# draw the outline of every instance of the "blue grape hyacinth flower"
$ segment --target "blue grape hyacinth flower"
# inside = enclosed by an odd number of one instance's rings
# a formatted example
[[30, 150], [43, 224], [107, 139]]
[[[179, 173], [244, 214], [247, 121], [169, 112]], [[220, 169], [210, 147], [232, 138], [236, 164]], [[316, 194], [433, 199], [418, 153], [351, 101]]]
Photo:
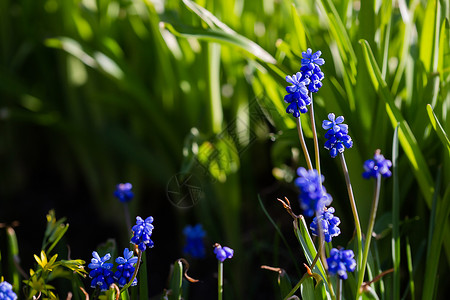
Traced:
[[214, 253], [216, 254], [216, 258], [221, 262], [222, 262], [226, 259], [232, 258], [234, 254], [234, 250], [228, 247], [223, 247], [219, 244], [215, 244], [215, 246]]
[[354, 258], [354, 254], [352, 250], [346, 250], [343, 248], [339, 250], [333, 247], [330, 252], [330, 256], [327, 260], [328, 267], [328, 271], [330, 275], [338, 275], [340, 279], [346, 280], [348, 277], [347, 272], [354, 272], [356, 268], [356, 262]]
[[284, 98], [284, 101], [289, 104], [285, 112], [292, 114], [295, 118], [299, 117], [301, 113], [305, 113], [309, 110], [305, 107], [311, 103], [311, 99], [308, 95], [308, 90], [306, 86], [310, 83], [310, 78], [305, 78], [301, 72], [297, 72], [297, 73], [291, 76], [286, 76], [286, 81], [292, 85], [285, 88], [288, 93]]
[[301, 63], [302, 67], [305, 66], [309, 68], [309, 69], [313, 69], [316, 66], [324, 65], [325, 61], [322, 57], [321, 59], [320, 57], [322, 53], [320, 50], [314, 53], [312, 51], [309, 47], [306, 52], [302, 52], [302, 56]]
[[150, 216], [143, 220], [140, 216], [136, 216], [136, 225], [132, 226], [133, 236], [131, 239], [131, 243], [137, 245], [141, 251], [145, 251], [147, 248], [151, 248], [154, 246], [154, 242], [150, 238], [152, 234], [154, 227], [152, 224], [154, 218]]
[[364, 169], [364, 173], [362, 175], [365, 179], [369, 179], [371, 177], [377, 178], [378, 176], [389, 177], [392, 175], [390, 168], [392, 166], [392, 162], [391, 161], [387, 159], [382, 155], [380, 150], [376, 150], [373, 159], [366, 160], [363, 165]]
[[323, 120], [322, 127], [326, 130], [328, 130], [325, 135], [325, 137], [327, 140], [324, 145], [324, 149], [330, 150], [330, 155], [332, 158], [336, 157], [338, 153], [343, 153], [346, 148], [350, 148], [353, 146], [353, 142], [351, 138], [348, 134], [348, 125], [342, 123], [345, 117], [341, 116], [335, 118], [335, 114], [331, 113], [328, 116], [328, 120]]
[[0, 283], [0, 300], [16, 300], [17, 298], [17, 296], [12, 289], [12, 285], [9, 283], [5, 281], [4, 281]]
[[134, 196], [134, 194], [132, 191], [132, 184], [130, 183], [121, 183], [116, 186], [116, 190], [114, 191], [114, 195], [119, 201], [124, 203], [132, 200]]
[[299, 189], [300, 193], [299, 195], [300, 205], [303, 210], [305, 215], [309, 217], [313, 216], [317, 213], [322, 213], [326, 206], [330, 205], [332, 201], [331, 197], [326, 191], [325, 187], [320, 184], [324, 181], [324, 177], [319, 175], [317, 170], [307, 170], [302, 167], [297, 169], [298, 178], [296, 178], [295, 183]]
[[92, 289], [93, 288], [99, 287], [101, 291], [106, 291], [109, 287], [109, 286], [115, 282], [113, 277], [113, 273], [111, 270], [114, 264], [106, 262], [112, 257], [108, 252], [104, 257], [100, 258], [99, 254], [95, 251], [93, 251], [92, 256], [91, 263], [87, 266], [92, 270], [89, 274], [90, 278], [92, 278], [91, 285]]
[[[114, 274], [114, 278], [120, 287], [125, 286], [131, 279], [135, 270], [134, 264], [135, 265], [139, 259], [133, 255], [133, 251], [131, 251], [127, 248], [125, 248], [123, 253], [123, 257], [118, 257], [115, 261], [118, 265], [117, 270]], [[132, 282], [131, 286], [137, 286], [137, 278], [134, 278], [133, 282]]]
[[202, 224], [198, 224], [194, 226], [189, 225], [184, 228], [183, 233], [186, 237], [186, 244], [183, 250], [184, 253], [190, 255], [194, 258], [205, 258], [205, 246], [203, 240], [207, 233], [203, 230]]
[[325, 242], [331, 242], [333, 237], [338, 236], [341, 232], [338, 226], [340, 223], [340, 219], [336, 216], [334, 216], [335, 209], [333, 207], [329, 207], [324, 210], [319, 216], [314, 218], [310, 226], [311, 232], [314, 236], [319, 236], [319, 223], [320, 221], [320, 226], [324, 234]]

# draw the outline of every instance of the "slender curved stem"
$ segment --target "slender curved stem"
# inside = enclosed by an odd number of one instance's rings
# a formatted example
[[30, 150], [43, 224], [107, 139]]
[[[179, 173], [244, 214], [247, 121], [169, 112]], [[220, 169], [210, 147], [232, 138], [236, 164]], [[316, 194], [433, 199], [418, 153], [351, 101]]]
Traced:
[[223, 261], [222, 263], [219, 259], [218, 264], [218, 300], [222, 300], [223, 288]]
[[315, 152], [315, 166], [319, 176], [321, 175], [320, 158], [319, 151], [319, 147], [317, 133], [315, 123], [314, 111], [313, 102], [313, 97], [311, 92], [310, 95], [311, 100], [310, 109], [310, 117], [311, 125], [313, 136]]
[[376, 179], [374, 192], [371, 210], [368, 226], [364, 247], [364, 251], [362, 261], [362, 267], [358, 275], [358, 296], [361, 293], [360, 288], [363, 282], [365, 273], [368, 256], [372, 235], [374, 225], [376, 216], [379, 199], [380, 190], [381, 182], [381, 176], [382, 175], [378, 174]]
[[313, 169], [312, 164], [307, 147], [304, 138], [301, 123], [300, 117], [298, 117], [297, 119], [296, 117], [297, 128], [300, 142], [305, 156], [306, 162], [308, 166], [308, 169], [311, 170]]
[[357, 241], [357, 251], [358, 249], [357, 262], [358, 272], [361, 272], [362, 264], [362, 238], [361, 227], [354, 197], [347, 166], [345, 160], [344, 154], [340, 153], [339, 155], [344, 175], [346, 182], [348, 194], [354, 219], [356, 231]]
[[342, 279], [339, 278], [338, 280], [337, 287], [337, 300], [341, 300], [342, 298]]

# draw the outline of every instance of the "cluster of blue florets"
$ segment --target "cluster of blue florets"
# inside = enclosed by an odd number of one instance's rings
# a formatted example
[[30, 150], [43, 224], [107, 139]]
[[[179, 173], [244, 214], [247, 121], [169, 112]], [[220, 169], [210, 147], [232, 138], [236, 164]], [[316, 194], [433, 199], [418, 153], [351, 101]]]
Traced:
[[234, 254], [234, 250], [230, 248], [225, 246], [223, 247], [219, 244], [215, 244], [215, 246], [214, 253], [216, 254], [216, 258], [221, 262], [222, 262], [226, 259], [232, 258]]
[[116, 189], [113, 194], [119, 201], [124, 203], [128, 202], [132, 200], [134, 196], [134, 194], [132, 191], [132, 184], [130, 183], [119, 183], [121, 184], [117, 184]]
[[132, 226], [133, 236], [131, 239], [131, 243], [132, 243], [138, 246], [141, 251], [145, 251], [148, 248], [152, 248], [154, 245], [153, 241], [150, 238], [152, 234], [152, 229], [153, 231], [154, 227], [152, 224], [153, 220], [153, 217], [149, 217], [144, 220], [140, 217], [136, 217], [136, 225]]
[[350, 148], [353, 146], [353, 142], [351, 138], [348, 134], [348, 125], [342, 124], [344, 120], [344, 116], [340, 116], [336, 118], [334, 113], [328, 113], [328, 120], [324, 120], [322, 124], [323, 129], [327, 130], [325, 137], [327, 139], [324, 145], [325, 148], [330, 151], [330, 156], [334, 158], [339, 153], [343, 153], [346, 148]]
[[331, 242], [333, 237], [338, 236], [341, 232], [338, 226], [340, 223], [340, 219], [336, 216], [334, 216], [335, 209], [332, 207], [328, 207], [330, 208], [325, 208], [323, 212], [314, 218], [310, 226], [311, 232], [313, 235], [318, 236], [319, 234], [319, 230], [321, 229], [324, 235], [325, 242]]
[[114, 267], [112, 263], [107, 263], [111, 258], [111, 256], [108, 252], [105, 256], [101, 257], [99, 255], [95, 250], [92, 254], [93, 256], [91, 262], [88, 266], [91, 270], [88, 277], [92, 278], [91, 285], [92, 289], [98, 287], [102, 291], [106, 291], [111, 284], [115, 283], [113, 276], [114, 273], [110, 270]]
[[5, 281], [4, 281], [0, 283], [0, 300], [13, 300], [17, 299], [17, 296], [12, 289], [12, 285], [9, 283]]
[[300, 71], [291, 76], [286, 76], [286, 81], [292, 85], [285, 88], [288, 93], [284, 98], [285, 102], [289, 104], [285, 112], [292, 114], [296, 118], [300, 117], [300, 114], [308, 111], [307, 106], [311, 104], [311, 100], [310, 93], [316, 93], [322, 85], [322, 81], [324, 78], [324, 74], [319, 67], [324, 64], [325, 60], [321, 57], [321, 50], [313, 53], [309, 47], [306, 52], [302, 52], [301, 66]]
[[390, 170], [391, 165], [392, 167], [392, 162], [384, 157], [380, 152], [380, 150], [376, 150], [375, 154], [373, 159], [366, 160], [363, 165], [364, 171], [362, 175], [364, 178], [368, 179], [371, 177], [376, 178], [379, 176], [386, 177], [390, 177], [392, 174]]
[[202, 224], [198, 224], [194, 226], [186, 226], [183, 231], [186, 238], [186, 244], [183, 250], [184, 253], [189, 255], [195, 258], [205, 258], [205, 246], [203, 240], [207, 233], [203, 230]]
[[338, 275], [340, 279], [346, 280], [348, 277], [347, 272], [354, 272], [356, 268], [356, 262], [354, 258], [354, 252], [351, 250], [345, 250], [344, 248], [340, 249], [333, 248], [331, 249], [329, 258], [327, 258], [328, 269], [329, 275]]
[[304, 212], [305, 216], [311, 217], [317, 213], [322, 213], [326, 206], [330, 205], [332, 201], [331, 195], [327, 193], [325, 188], [322, 184], [324, 177], [318, 174], [317, 170], [307, 170], [302, 167], [297, 169], [298, 178], [296, 178], [295, 183], [299, 190], [299, 195], [300, 205]]

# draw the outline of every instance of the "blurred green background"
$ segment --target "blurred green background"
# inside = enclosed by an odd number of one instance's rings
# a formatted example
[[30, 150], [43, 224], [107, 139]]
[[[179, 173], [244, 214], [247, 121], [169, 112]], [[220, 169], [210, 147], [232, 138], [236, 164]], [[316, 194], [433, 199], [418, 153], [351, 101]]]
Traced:
[[[448, 215], [436, 253], [426, 249], [433, 232], [433, 214], [440, 206], [450, 182], [450, 148], [443, 132], [450, 132], [450, 60], [449, 1], [254, 0], [205, 1], [143, 0], [1, 0], [0, 8], [0, 222], [20, 221], [16, 229], [24, 270], [32, 263], [32, 253], [38, 253], [46, 213], [53, 208], [71, 224], [67, 239], [73, 257], [89, 260], [95, 246], [114, 237], [122, 247], [127, 245], [127, 234], [121, 205], [111, 196], [117, 182], [132, 182], [136, 196], [131, 205], [131, 216], [155, 217], [154, 247], [148, 255], [150, 290], [154, 296], [166, 287], [170, 264], [182, 255], [183, 237], [180, 230], [187, 224], [202, 223], [208, 234], [208, 246], [218, 242], [234, 248], [236, 255], [225, 267], [226, 276], [225, 295], [232, 299], [273, 299], [278, 296], [275, 275], [258, 267], [263, 264], [285, 268], [294, 279], [301, 277], [303, 256], [292, 233], [291, 220], [275, 199], [287, 195], [299, 213], [295, 187], [292, 183], [296, 168], [306, 165], [299, 146], [294, 118], [284, 112], [285, 76], [298, 72], [302, 51], [309, 47], [323, 52], [324, 85], [314, 99], [319, 138], [323, 145], [323, 133], [320, 124], [330, 111], [345, 116], [355, 147], [345, 152], [364, 232], [366, 228], [372, 194], [372, 183], [361, 178], [362, 164], [378, 148], [390, 159], [394, 128], [400, 123], [399, 185], [402, 293], [411, 298], [405, 248], [411, 244], [416, 296], [421, 296], [427, 259], [434, 253], [434, 264], [438, 265], [437, 297], [443, 297], [445, 286], [449, 284], [450, 230]], [[340, 165], [321, 148], [322, 167], [327, 190], [334, 198], [333, 205], [342, 221], [342, 233], [335, 243], [345, 246], [353, 235], [352, 218]], [[379, 269], [391, 269], [392, 181], [386, 180], [383, 185], [376, 227]], [[203, 285], [192, 289], [193, 299], [197, 290], [214, 295], [214, 272], [216, 266], [211, 248], [206, 264], [194, 261], [190, 275], [202, 277]], [[308, 116], [301, 121], [312, 154], [312, 136]], [[384, 286], [376, 286], [385, 299], [389, 299], [391, 275], [387, 275]], [[426, 104], [431, 106], [443, 129], [433, 128]], [[286, 237], [286, 245], [264, 212], [263, 206]], [[432, 210], [433, 194], [436, 208]]]

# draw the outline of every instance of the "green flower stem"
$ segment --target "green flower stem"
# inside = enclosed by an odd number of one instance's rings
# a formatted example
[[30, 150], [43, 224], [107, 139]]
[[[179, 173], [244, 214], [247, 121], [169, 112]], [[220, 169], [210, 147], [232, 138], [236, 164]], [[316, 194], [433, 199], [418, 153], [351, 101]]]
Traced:
[[218, 262], [218, 300], [222, 300], [223, 288], [223, 262], [219, 261]]
[[361, 227], [359, 219], [353, 192], [351, 184], [347, 166], [345, 160], [344, 153], [339, 153], [341, 164], [346, 182], [347, 188], [348, 193], [355, 224], [357, 240], [357, 249], [358, 253], [357, 258], [357, 266], [358, 272], [361, 272], [362, 264], [362, 238]]
[[362, 294], [361, 293], [360, 288], [363, 282], [370, 246], [372, 235], [374, 225], [376, 216], [379, 199], [380, 190], [381, 182], [381, 176], [382, 175], [378, 174], [376, 179], [374, 192], [371, 210], [365, 242], [364, 246], [364, 250], [362, 264], [362, 268], [358, 274], [358, 295]]
[[138, 252], [138, 260], [136, 264], [136, 266], [133, 275], [130, 280], [120, 291], [120, 293], [122, 293], [129, 288], [136, 277], [138, 273], [140, 265], [142, 258], [142, 254], [143, 252], [138, 248], [136, 248]]
[[311, 125], [313, 136], [315, 152], [315, 166], [317, 171], [320, 177], [321, 173], [320, 161], [319, 148], [318, 139], [316, 130], [314, 114], [313, 101], [312, 97], [313, 99], [312, 93], [310, 93], [311, 102], [310, 107], [310, 117]]
[[341, 300], [342, 298], [342, 279], [338, 278], [337, 287], [337, 300]]
[[311, 170], [313, 169], [312, 164], [307, 147], [304, 138], [301, 123], [300, 117], [294, 119], [296, 119], [296, 120], [299, 138], [305, 157], [307, 165], [308, 165], [308, 169]]

